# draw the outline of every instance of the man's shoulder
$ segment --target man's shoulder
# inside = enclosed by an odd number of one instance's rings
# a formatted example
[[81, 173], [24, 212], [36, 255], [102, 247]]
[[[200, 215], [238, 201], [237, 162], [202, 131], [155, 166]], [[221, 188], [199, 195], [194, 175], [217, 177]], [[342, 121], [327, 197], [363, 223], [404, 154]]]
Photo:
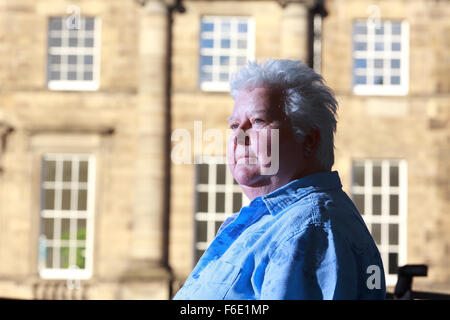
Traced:
[[277, 224], [284, 230], [283, 234], [283, 238], [287, 238], [294, 235], [301, 236], [307, 230], [324, 230], [326, 233], [331, 232], [342, 235], [353, 243], [356, 237], [359, 241], [363, 239], [371, 240], [370, 234], [367, 229], [363, 220], [351, 201], [345, 193], [340, 189], [327, 191], [313, 192], [293, 203], [282, 212], [280, 214]]

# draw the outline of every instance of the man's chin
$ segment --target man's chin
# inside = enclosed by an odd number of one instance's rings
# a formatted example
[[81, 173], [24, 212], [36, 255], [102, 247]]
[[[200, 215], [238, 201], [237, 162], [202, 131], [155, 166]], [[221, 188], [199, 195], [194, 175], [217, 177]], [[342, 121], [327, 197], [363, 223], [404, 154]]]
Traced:
[[270, 183], [269, 176], [262, 175], [259, 167], [255, 168], [240, 168], [236, 167], [234, 177], [237, 183], [242, 187], [246, 187], [250, 188], [255, 187], [260, 187], [266, 185]]

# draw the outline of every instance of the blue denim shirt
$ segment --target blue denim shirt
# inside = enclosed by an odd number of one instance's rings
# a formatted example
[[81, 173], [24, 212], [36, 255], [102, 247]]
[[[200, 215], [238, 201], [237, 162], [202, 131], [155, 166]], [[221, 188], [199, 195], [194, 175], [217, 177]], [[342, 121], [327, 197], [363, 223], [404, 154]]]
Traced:
[[383, 264], [378, 250], [363, 220], [353, 203], [344, 191], [337, 171], [313, 174], [294, 181], [266, 195], [254, 198], [250, 204], [226, 220], [219, 229], [217, 235], [203, 255], [174, 299], [216, 299], [265, 299], [269, 300], [284, 299], [384, 299], [386, 290]]

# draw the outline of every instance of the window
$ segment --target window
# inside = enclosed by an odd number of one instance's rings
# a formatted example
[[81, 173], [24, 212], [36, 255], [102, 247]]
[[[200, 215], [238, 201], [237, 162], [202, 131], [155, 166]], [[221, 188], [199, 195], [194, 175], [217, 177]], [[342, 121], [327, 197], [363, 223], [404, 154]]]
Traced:
[[352, 197], [355, 204], [362, 216], [377, 245], [383, 260], [387, 284], [393, 286], [396, 282], [396, 277], [398, 266], [406, 263], [406, 211], [407, 183], [406, 162], [402, 160], [359, 160], [353, 162], [352, 173]]
[[92, 268], [94, 187], [95, 183], [95, 160], [93, 156], [80, 154], [45, 154], [42, 160], [41, 200], [39, 248], [39, 272], [42, 278], [57, 278], [84, 279], [90, 277]]
[[200, 62], [199, 60], [200, 85], [201, 89], [211, 91], [225, 91], [229, 90], [229, 86], [228, 82], [231, 75], [247, 64], [247, 61], [254, 59], [254, 24], [252, 19], [247, 17], [204, 16], [201, 20], [200, 33]]
[[243, 206], [248, 204], [249, 200], [242, 192], [240, 187], [233, 178], [225, 162], [217, 158], [210, 158], [207, 162], [201, 163], [196, 165], [196, 190], [195, 213], [195, 263], [199, 260], [202, 255], [214, 238], [218, 230], [226, 218], [239, 211]]
[[409, 35], [407, 23], [398, 21], [381, 21], [377, 24], [364, 20], [356, 20], [353, 25], [353, 90], [355, 94], [403, 95], [407, 94], [408, 90], [408, 39]]
[[99, 78], [100, 24], [99, 19], [88, 17], [80, 17], [79, 25], [79, 29], [68, 29], [66, 25], [66, 18], [54, 17], [49, 19], [47, 78], [48, 84], [48, 88], [54, 90], [97, 90], [99, 86]]

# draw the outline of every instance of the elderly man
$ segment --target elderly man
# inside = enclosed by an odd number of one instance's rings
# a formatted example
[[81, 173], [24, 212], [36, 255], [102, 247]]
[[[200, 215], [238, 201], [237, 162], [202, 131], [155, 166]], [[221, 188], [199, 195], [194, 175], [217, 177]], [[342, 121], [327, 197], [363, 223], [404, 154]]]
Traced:
[[228, 160], [231, 173], [251, 202], [225, 221], [220, 228], [216, 236], [174, 299], [385, 299], [385, 282], [383, 264], [378, 250], [357, 209], [343, 190], [337, 170], [331, 171], [334, 160], [334, 135], [336, 128], [337, 103], [332, 92], [324, 83], [322, 77], [298, 61], [282, 60], [269, 60], [262, 64], [251, 62], [230, 80], [231, 93], [235, 103], [229, 123], [233, 133], [228, 148]]

